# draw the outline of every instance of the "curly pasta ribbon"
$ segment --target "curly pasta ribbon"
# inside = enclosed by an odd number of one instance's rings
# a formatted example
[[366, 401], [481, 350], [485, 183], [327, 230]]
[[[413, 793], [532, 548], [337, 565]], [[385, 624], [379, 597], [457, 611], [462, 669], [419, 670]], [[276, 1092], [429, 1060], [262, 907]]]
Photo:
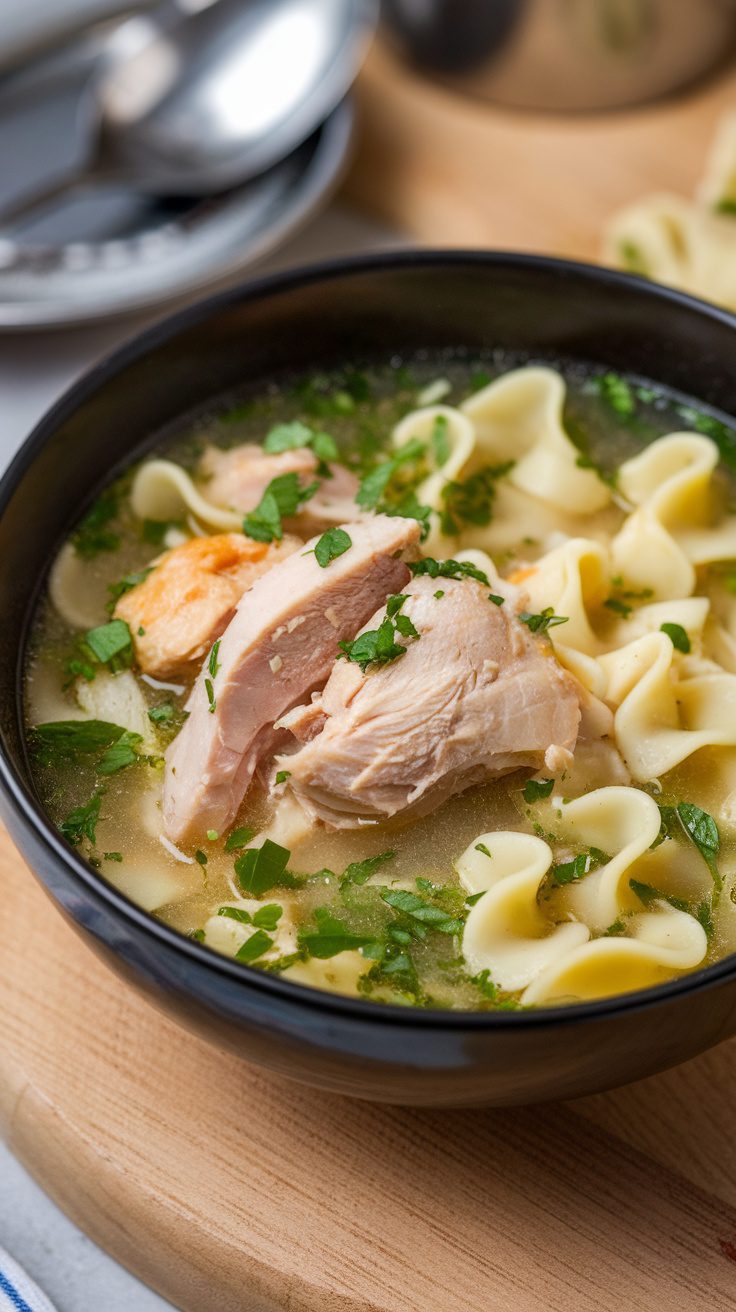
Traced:
[[614, 726], [617, 745], [634, 779], [644, 782], [661, 776], [703, 747], [736, 746], [736, 676], [709, 666], [714, 671], [688, 676], [687, 665], [678, 668], [671, 639], [664, 633], [652, 633], [600, 658], [599, 663], [608, 677], [606, 700], [616, 706]]
[[542, 971], [522, 994], [522, 1004], [529, 1005], [576, 1000], [581, 1001], [610, 996], [652, 986], [666, 981], [679, 972], [694, 968], [702, 962], [707, 950], [707, 937], [703, 928], [694, 917], [660, 900], [654, 904], [657, 909], [632, 916], [627, 923], [627, 937], [609, 937], [595, 939], [576, 949], [566, 958]]
[[210, 529], [221, 531], [241, 530], [243, 515], [215, 505], [201, 495], [190, 476], [182, 467], [169, 460], [155, 459], [142, 464], [134, 479], [130, 496], [132, 510], [139, 518], [160, 521], [176, 521], [192, 514], [196, 521]]
[[461, 410], [473, 423], [476, 439], [474, 464], [515, 461], [508, 480], [518, 489], [573, 515], [591, 514], [608, 505], [610, 492], [594, 472], [579, 466], [580, 452], [569, 439], [562, 424], [562, 414], [566, 392], [564, 381], [559, 373], [550, 368], [529, 366], [509, 372], [473, 395], [463, 403]]
[[[494, 981], [504, 990], [515, 991], [524, 987], [551, 963], [569, 954], [572, 949], [589, 938], [589, 930], [584, 924], [571, 922], [553, 927], [537, 905], [536, 894], [553, 858], [549, 846], [539, 838], [511, 831], [482, 834], [459, 858], [456, 867], [463, 885], [471, 892], [483, 892], [484, 896], [473, 906], [468, 916], [463, 937], [463, 953], [471, 974], [490, 967]], [[488, 848], [491, 857], [479, 850], [479, 843]]]
[[695, 586], [695, 566], [736, 557], [736, 519], [730, 518], [721, 526], [711, 526], [714, 508], [712, 479], [719, 457], [718, 449], [710, 439], [691, 433], [676, 433], [658, 439], [638, 455], [622, 465], [619, 472], [619, 485], [623, 495], [637, 507], [610, 544], [614, 569], [635, 586], [649, 588], [657, 600], [690, 596]]
[[[483, 834], [468, 847], [456, 864], [462, 884], [471, 893], [484, 893], [468, 914], [463, 940], [463, 954], [471, 974], [486, 969], [503, 991], [522, 991], [523, 1004], [604, 996], [656, 983], [702, 962], [708, 946], [704, 930], [694, 917], [657, 898], [645, 912], [628, 880], [660, 831], [659, 809], [649, 796], [627, 787], [603, 787], [562, 807], [558, 828], [575, 845], [614, 853], [601, 868], [553, 892], [558, 908], [569, 918], [553, 925], [540, 908], [538, 894], [553, 859], [548, 843], [530, 835], [509, 831]], [[591, 930], [601, 934], [615, 923], [620, 935], [590, 939]], [[662, 846], [677, 846], [671, 839]]]

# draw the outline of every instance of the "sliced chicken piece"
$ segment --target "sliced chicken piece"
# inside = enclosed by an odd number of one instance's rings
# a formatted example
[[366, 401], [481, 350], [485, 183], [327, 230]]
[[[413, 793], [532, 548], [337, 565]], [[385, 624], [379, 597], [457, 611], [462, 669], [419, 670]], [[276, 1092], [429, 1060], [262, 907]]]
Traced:
[[279, 717], [327, 679], [338, 652], [338, 641], [350, 639], [390, 594], [400, 592], [411, 576], [399, 553], [416, 547], [421, 529], [415, 520], [375, 516], [349, 527], [352, 546], [323, 569], [312, 552], [316, 538], [253, 585], [223, 635], [218, 654], [219, 669], [213, 679], [205, 667], [196, 683], [188, 704], [189, 718], [167, 752], [164, 797], [164, 826], [169, 837], [176, 843], [194, 841], [210, 828], [222, 833], [232, 823], [259, 761], [280, 740], [273, 726]]
[[292, 523], [304, 531], [311, 532], [323, 527], [357, 520], [365, 516], [355, 502], [359, 479], [350, 471], [340, 464], [328, 465], [330, 476], [324, 477], [318, 473], [319, 461], [310, 448], [298, 448], [277, 454], [268, 454], [257, 444], [245, 444], [227, 451], [208, 446], [200, 462], [199, 471], [205, 481], [202, 492], [212, 503], [247, 513], [256, 507], [270, 482], [275, 478], [288, 473], [297, 473], [303, 486], [315, 481], [320, 481], [319, 490], [300, 508], [298, 517]]
[[235, 532], [191, 539], [165, 553], [142, 583], [123, 594], [116, 604], [114, 616], [127, 622], [132, 634], [136, 659], [143, 671], [158, 678], [191, 673], [229, 622], [241, 597], [255, 580], [302, 545], [301, 539], [285, 536], [279, 544], [262, 544]]
[[[390, 663], [362, 670], [353, 662], [341, 659], [335, 666], [322, 695], [283, 718], [282, 724], [306, 744], [293, 754], [278, 757], [279, 767], [290, 771], [289, 786], [308, 813], [335, 828], [348, 828], [408, 811], [425, 812], [466, 787], [521, 768], [561, 770], [571, 761], [581, 716], [577, 682], [558, 665], [549, 642], [536, 639], [516, 617], [510, 600], [498, 606], [488, 600], [488, 589], [470, 579], [455, 580], [420, 577], [410, 583], [401, 613], [409, 617], [421, 636], [406, 641], [406, 655]], [[367, 629], [376, 629], [383, 616], [379, 610], [368, 623]]]

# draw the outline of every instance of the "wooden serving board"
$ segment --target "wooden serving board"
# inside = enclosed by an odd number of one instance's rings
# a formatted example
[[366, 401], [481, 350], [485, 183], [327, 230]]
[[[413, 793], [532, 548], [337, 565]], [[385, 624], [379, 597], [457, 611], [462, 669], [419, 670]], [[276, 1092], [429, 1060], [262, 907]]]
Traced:
[[60, 916], [23, 864], [3, 831], [0, 844], [0, 1133], [56, 1202], [102, 1246], [185, 1312], [617, 1312], [732, 1312], [736, 1304], [736, 1142], [732, 1092], [736, 1082], [736, 1041], [668, 1074], [574, 1104], [499, 1111], [416, 1111], [350, 1102], [265, 1075], [205, 1045], [166, 1019], [109, 971]]
[[503, 109], [456, 93], [408, 71], [384, 45], [375, 44], [358, 83], [359, 146], [346, 187], [352, 201], [427, 244], [442, 246], [480, 246], [547, 253], [594, 261], [600, 253], [602, 227], [615, 209], [655, 191], [673, 191], [692, 197], [719, 119], [727, 110], [736, 110], [736, 67], [685, 96], [626, 111], [585, 115], [553, 115]]

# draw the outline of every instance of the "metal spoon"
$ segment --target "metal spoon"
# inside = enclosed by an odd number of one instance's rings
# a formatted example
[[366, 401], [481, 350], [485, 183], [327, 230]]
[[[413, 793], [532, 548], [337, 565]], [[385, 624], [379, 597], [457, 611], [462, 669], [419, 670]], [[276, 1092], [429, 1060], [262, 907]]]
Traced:
[[75, 172], [51, 180], [0, 208], [0, 224], [7, 226], [77, 187], [102, 184], [125, 185], [147, 194], [188, 196], [222, 191], [266, 170], [305, 140], [343, 98], [353, 80], [368, 37], [377, 19], [377, 0], [185, 0], [191, 14], [183, 18], [180, 6], [170, 2], [152, 15], [129, 19], [112, 35], [98, 75], [91, 80], [81, 105], [82, 123], [92, 141], [87, 158]]

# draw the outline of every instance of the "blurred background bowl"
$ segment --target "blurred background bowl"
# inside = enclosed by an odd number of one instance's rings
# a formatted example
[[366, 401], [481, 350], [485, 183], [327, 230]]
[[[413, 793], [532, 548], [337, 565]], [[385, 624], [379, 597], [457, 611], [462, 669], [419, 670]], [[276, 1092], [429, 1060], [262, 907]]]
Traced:
[[522, 108], [573, 111], [612, 109], [655, 99], [691, 84], [726, 62], [736, 46], [736, 5], [733, 0], [461, 0], [384, 0], [383, 15], [395, 42], [414, 65], [458, 90], [495, 102]]

